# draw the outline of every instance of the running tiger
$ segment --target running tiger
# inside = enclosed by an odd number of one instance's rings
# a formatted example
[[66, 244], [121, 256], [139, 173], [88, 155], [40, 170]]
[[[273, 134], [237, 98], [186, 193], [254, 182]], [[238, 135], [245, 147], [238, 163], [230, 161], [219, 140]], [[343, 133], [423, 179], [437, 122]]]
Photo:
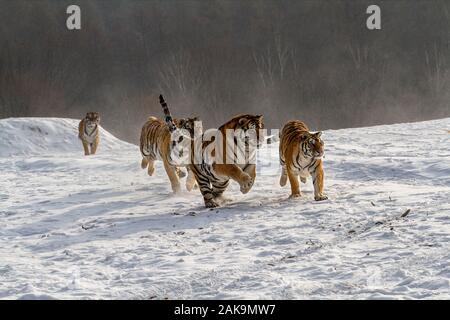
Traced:
[[230, 144], [230, 140], [234, 151], [233, 160], [239, 156], [235, 153], [238, 152], [246, 151], [246, 157], [242, 163], [229, 163], [226, 153], [227, 148], [223, 148], [222, 158], [226, 161], [218, 161], [219, 149], [214, 148], [211, 153], [209, 161], [205, 161], [207, 150], [216, 140], [203, 142], [201, 147], [202, 155], [202, 159], [201, 164], [193, 158], [189, 167], [194, 174], [204, 199], [205, 206], [211, 208], [219, 206], [218, 202], [221, 198], [223, 193], [229, 184], [231, 178], [240, 184], [240, 191], [244, 194], [248, 193], [253, 185], [256, 177], [256, 148], [249, 149], [251, 141], [246, 137], [242, 137], [235, 136], [234, 139], [226, 139], [226, 130], [231, 129], [235, 132], [240, 129], [244, 134], [251, 128], [256, 134], [256, 147], [261, 146], [260, 129], [264, 127], [262, 115], [245, 114], [236, 116], [224, 124], [218, 129], [222, 136], [224, 142], [223, 146]]
[[98, 112], [88, 112], [85, 117], [85, 118], [80, 121], [79, 126], [79, 132], [78, 137], [82, 142], [85, 154], [86, 155], [93, 155], [96, 153], [99, 143], [99, 129], [100, 117]]
[[[175, 147], [176, 141], [171, 141], [173, 132], [178, 129], [184, 129], [188, 131], [193, 138], [194, 133], [195, 123], [199, 119], [196, 117], [176, 120], [171, 118], [170, 113], [166, 113], [166, 122], [155, 117], [150, 117], [146, 123], [142, 127], [140, 138], [140, 149], [142, 157], [141, 167], [144, 169], [148, 168], [148, 173], [151, 177], [154, 172], [154, 161], [159, 160], [163, 161], [164, 167], [169, 178], [173, 192], [176, 193], [180, 191], [180, 183], [179, 179], [185, 176], [184, 172], [180, 170], [179, 165], [175, 165], [172, 156], [173, 147]], [[189, 191], [196, 187], [195, 179], [188, 167], [188, 175], [185, 188]], [[160, 103], [165, 105], [164, 99], [160, 95]], [[183, 139], [180, 135], [179, 139]]]
[[308, 127], [302, 122], [297, 120], [293, 120], [286, 123], [281, 132], [280, 137], [280, 144], [279, 151], [280, 161], [282, 168], [282, 174], [280, 180], [280, 185], [285, 187], [288, 177], [291, 185], [291, 198], [296, 198], [301, 196], [300, 188], [298, 178], [299, 176], [303, 183], [306, 183], [307, 176], [311, 175], [313, 180], [314, 190], [314, 197], [316, 201], [327, 200], [327, 196], [323, 194], [324, 182], [324, 173], [322, 163], [322, 157], [324, 153], [324, 144], [320, 137], [322, 132], [310, 133]]

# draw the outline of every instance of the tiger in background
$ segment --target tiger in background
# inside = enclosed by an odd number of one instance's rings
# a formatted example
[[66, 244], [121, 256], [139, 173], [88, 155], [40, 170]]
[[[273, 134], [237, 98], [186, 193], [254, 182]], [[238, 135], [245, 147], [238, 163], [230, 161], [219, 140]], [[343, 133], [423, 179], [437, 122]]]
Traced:
[[84, 150], [85, 155], [93, 155], [96, 153], [99, 143], [100, 139], [99, 134], [99, 130], [100, 116], [98, 112], [88, 112], [85, 117], [80, 121], [78, 129], [79, 132], [78, 137], [82, 142]]
[[322, 157], [324, 153], [324, 142], [320, 139], [322, 132], [313, 133], [309, 132], [309, 129], [305, 123], [297, 120], [287, 121], [281, 132], [279, 149], [280, 163], [282, 167], [282, 172], [280, 180], [280, 185], [285, 186], [289, 177], [291, 188], [291, 198], [296, 198], [301, 196], [300, 188], [298, 178], [305, 184], [308, 176], [312, 177], [314, 188], [314, 197], [316, 201], [325, 200], [329, 198], [323, 193], [324, 183], [324, 172], [322, 162]]
[[[178, 141], [172, 141], [172, 133], [178, 129], [186, 129], [193, 138], [195, 126], [195, 122], [199, 121], [198, 117], [179, 119], [173, 119], [167, 109], [166, 118], [166, 122], [155, 117], [150, 117], [142, 128], [140, 138], [140, 149], [142, 157], [141, 166], [142, 170], [147, 168], [149, 176], [153, 176], [154, 170], [154, 160], [161, 160], [163, 164], [170, 181], [173, 192], [177, 194], [180, 190], [180, 183], [179, 178], [184, 178], [185, 172], [181, 171], [179, 165], [174, 164], [172, 157], [172, 149]], [[188, 176], [186, 182], [186, 189], [189, 191], [196, 187], [195, 179], [188, 167]], [[162, 96], [160, 96], [160, 102], [164, 109], [165, 102]], [[178, 139], [182, 139], [181, 135]]]
[[[244, 133], [251, 128], [256, 134], [256, 147], [251, 150], [245, 159], [244, 163], [229, 163], [226, 160], [217, 162], [218, 151], [222, 153], [221, 159], [227, 159], [226, 150], [226, 146], [221, 150], [214, 148], [211, 153], [210, 161], [204, 161], [205, 155], [203, 154], [215, 140], [202, 142], [201, 148], [203, 160], [199, 163], [193, 158], [189, 166], [194, 174], [200, 189], [206, 208], [218, 207], [223, 193], [228, 186], [231, 179], [239, 183], [240, 187], [240, 191], [244, 194], [248, 193], [253, 185], [256, 177], [256, 148], [261, 147], [260, 129], [264, 129], [263, 116], [259, 115], [243, 114], [234, 117], [223, 125], [218, 129], [224, 141], [224, 146], [231, 143], [234, 151], [234, 159], [236, 159], [236, 152], [239, 147], [249, 150], [249, 146], [251, 142], [247, 138], [234, 136], [234, 139], [226, 139], [226, 129], [232, 129], [235, 133], [237, 129]], [[241, 139], [240, 143], [238, 143], [238, 139]], [[255, 161], [248, 161], [252, 159]]]

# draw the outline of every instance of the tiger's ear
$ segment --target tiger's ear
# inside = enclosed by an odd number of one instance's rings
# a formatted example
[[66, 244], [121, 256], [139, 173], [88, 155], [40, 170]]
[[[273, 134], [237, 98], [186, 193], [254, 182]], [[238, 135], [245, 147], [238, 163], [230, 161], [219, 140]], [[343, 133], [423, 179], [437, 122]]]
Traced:
[[238, 122], [239, 125], [243, 125], [245, 122], [246, 121], [248, 120], [245, 118], [240, 118]]
[[307, 133], [303, 133], [301, 134], [300, 135], [300, 139], [302, 140], [306, 140], [311, 136]]
[[320, 138], [322, 134], [322, 132], [320, 131], [314, 134], [317, 138]]
[[256, 115], [256, 118], [260, 121], [264, 120], [263, 119], [263, 115]]

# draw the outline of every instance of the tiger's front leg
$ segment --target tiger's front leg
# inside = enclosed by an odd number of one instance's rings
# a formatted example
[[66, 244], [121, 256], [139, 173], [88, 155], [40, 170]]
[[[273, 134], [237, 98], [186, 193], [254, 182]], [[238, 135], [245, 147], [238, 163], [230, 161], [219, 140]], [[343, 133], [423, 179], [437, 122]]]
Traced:
[[164, 163], [164, 167], [168, 176], [174, 193], [177, 193], [181, 191], [179, 179], [178, 175], [176, 171], [176, 167], [173, 166], [168, 163], [168, 161], [164, 160], [163, 163]]
[[91, 154], [94, 155], [96, 153], [98, 145], [98, 142], [95, 142], [91, 144]]
[[253, 183], [255, 181], [256, 177], [256, 165], [254, 164], [249, 164], [244, 170], [244, 172], [248, 173], [251, 177], [253, 179]]
[[286, 169], [290, 184], [291, 188], [291, 193], [290, 198], [297, 198], [301, 197], [300, 187], [298, 177], [298, 173], [294, 172], [294, 170], [288, 166]]
[[86, 141], [82, 140], [82, 142], [84, 150], [85, 156], [89, 155], [90, 153], [89, 149], [89, 145]]
[[214, 194], [212, 189], [209, 184], [209, 183], [197, 181], [199, 185], [200, 190], [204, 199], [205, 207], [210, 208], [214, 208], [219, 206], [220, 205], [216, 202]]
[[219, 175], [230, 178], [234, 180], [240, 184], [240, 191], [244, 194], [248, 193], [253, 185], [254, 181], [251, 175], [243, 171], [239, 166], [232, 164], [217, 164], [215, 163], [212, 165], [215, 172]]
[[217, 182], [213, 182], [212, 185], [212, 190], [214, 198], [214, 199], [218, 199], [222, 198], [223, 192], [225, 191], [229, 184], [229, 180], [224, 180], [226, 181]]
[[194, 176], [199, 188], [202, 195], [204, 199], [205, 207], [210, 208], [218, 207], [219, 205], [214, 199], [214, 197], [210, 182], [207, 177], [198, 171], [194, 165], [192, 165], [187, 168], [189, 168], [189, 172]]
[[328, 197], [327, 196], [323, 194], [324, 182], [324, 173], [322, 164], [322, 160], [319, 159], [317, 165], [312, 168], [310, 172], [310, 173], [312, 177], [314, 188], [314, 197], [316, 201], [320, 201], [328, 199]]

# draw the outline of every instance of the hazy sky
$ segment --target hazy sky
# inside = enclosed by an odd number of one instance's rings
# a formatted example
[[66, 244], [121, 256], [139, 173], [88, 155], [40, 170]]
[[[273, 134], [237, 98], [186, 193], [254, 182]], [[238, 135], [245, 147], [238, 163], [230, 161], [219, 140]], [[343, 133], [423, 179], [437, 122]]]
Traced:
[[[162, 117], [157, 97], [160, 92], [164, 94], [175, 117], [194, 115], [201, 117], [208, 126], [218, 126], [234, 114], [246, 112], [264, 114], [268, 128], [280, 127], [286, 120], [294, 118], [304, 120], [314, 129], [338, 128], [427, 119], [450, 116], [449, 98], [450, 30], [450, 3], [446, 1], [376, 1], [381, 10], [381, 30], [368, 30], [366, 9], [374, 1], [303, 1], [299, 0], [199, 1], [114, 1], [0, 0], [0, 117], [21, 116], [54, 116], [80, 118], [89, 110], [98, 111], [102, 114], [103, 125], [121, 138], [136, 142], [142, 125], [150, 115]], [[69, 4], [78, 4], [81, 10], [81, 30], [68, 30], [66, 26], [66, 9]]]

